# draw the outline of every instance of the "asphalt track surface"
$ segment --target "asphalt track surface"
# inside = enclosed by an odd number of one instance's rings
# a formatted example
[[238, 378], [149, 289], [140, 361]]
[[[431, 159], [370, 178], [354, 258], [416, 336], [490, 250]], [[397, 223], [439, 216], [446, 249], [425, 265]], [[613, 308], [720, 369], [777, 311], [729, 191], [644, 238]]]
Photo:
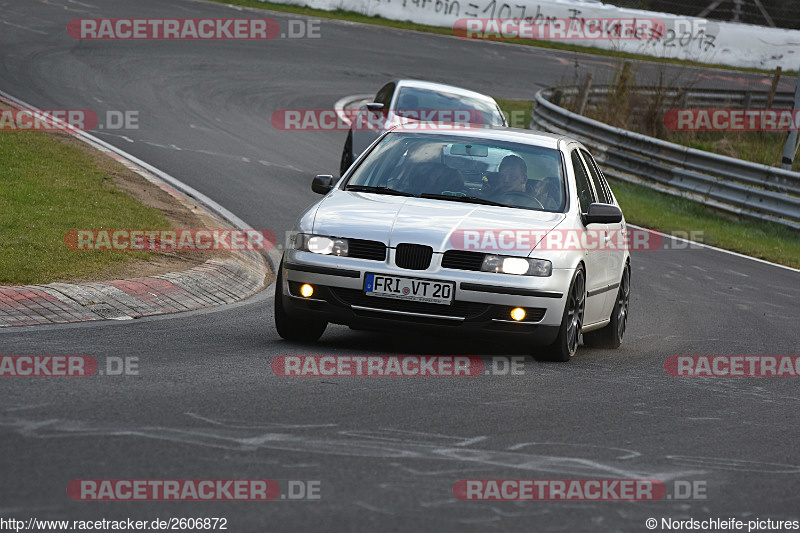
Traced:
[[[646, 531], [646, 518], [798, 519], [800, 472], [797, 381], [789, 378], [678, 378], [667, 375], [662, 364], [671, 355], [798, 355], [800, 278], [796, 272], [707, 249], [634, 252], [631, 317], [624, 345], [615, 352], [582, 348], [570, 364], [542, 364], [526, 358], [523, 375], [464, 378], [280, 378], [268, 366], [276, 355], [466, 354], [483, 357], [523, 355], [525, 348], [431, 336], [361, 332], [331, 326], [316, 346], [280, 341], [272, 327], [272, 289], [229, 307], [131, 321], [0, 330], [0, 354], [68, 354], [138, 358], [139, 375], [49, 379], [4, 378], [0, 390], [0, 517], [55, 519], [226, 517], [230, 531], [409, 531]], [[505, 98], [529, 98], [540, 87], [572, 79], [576, 69], [595, 72], [597, 84], [611, 75], [615, 63], [603, 58], [322, 21], [320, 39], [222, 42], [72, 41], [65, 32], [69, 19], [85, 17], [257, 17], [222, 5], [182, 0], [0, 0], [0, 89], [43, 109], [138, 110], [140, 129], [99, 136], [207, 194], [253, 226], [282, 233], [315, 197], [308, 186], [314, 173], [335, 173], [345, 133], [279, 131], [270, 126], [270, 113], [281, 108], [330, 108], [341, 96], [374, 92], [388, 77], [407, 76], [457, 84]], [[77, 502], [64, 491], [72, 479], [259, 479], [322, 481], [322, 500], [294, 502]], [[674, 480], [705, 483], [706, 499], [641, 502], [461, 502], [451, 492], [457, 479], [657, 478], [672, 492]], [[668, 67], [666, 73], [721, 87], [763, 86], [750, 74]], [[640, 64], [640, 75], [653, 78], [662, 67]], [[266, 14], [279, 20], [285, 29], [288, 16]]]

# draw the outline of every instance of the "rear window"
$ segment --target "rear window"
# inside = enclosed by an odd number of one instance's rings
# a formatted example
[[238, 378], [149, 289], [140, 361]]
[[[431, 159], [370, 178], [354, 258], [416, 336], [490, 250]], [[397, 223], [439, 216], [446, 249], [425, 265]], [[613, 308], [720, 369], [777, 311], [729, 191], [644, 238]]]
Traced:
[[455, 116], [469, 116], [470, 120], [462, 120], [466, 122], [503, 126], [503, 117], [495, 106], [490, 102], [452, 93], [409, 87], [401, 87], [395, 107], [397, 114], [411, 118], [418, 118], [419, 112], [423, 110], [433, 110], [454, 112], [459, 111], [473, 111], [473, 113], [465, 113]]

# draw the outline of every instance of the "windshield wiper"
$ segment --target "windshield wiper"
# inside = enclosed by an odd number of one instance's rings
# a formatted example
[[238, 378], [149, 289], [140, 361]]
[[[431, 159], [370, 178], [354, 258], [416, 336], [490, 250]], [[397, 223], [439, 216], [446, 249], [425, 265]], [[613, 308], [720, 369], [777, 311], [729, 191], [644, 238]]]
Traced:
[[461, 202], [482, 204], [495, 206], [510, 207], [506, 204], [474, 196], [462, 196], [428, 193], [424, 193], [419, 196], [422, 198], [436, 199]]
[[410, 197], [416, 196], [412, 193], [397, 190], [384, 186], [351, 185], [344, 190], [356, 192], [370, 192], [374, 193]]

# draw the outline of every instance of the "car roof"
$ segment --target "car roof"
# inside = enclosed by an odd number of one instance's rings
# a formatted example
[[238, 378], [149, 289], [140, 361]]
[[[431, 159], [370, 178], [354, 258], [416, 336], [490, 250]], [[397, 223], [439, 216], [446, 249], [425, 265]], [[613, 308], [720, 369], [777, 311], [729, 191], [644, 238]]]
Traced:
[[401, 125], [388, 130], [392, 132], [407, 132], [425, 135], [447, 134], [469, 138], [481, 138], [493, 140], [516, 142], [555, 149], [559, 149], [558, 142], [579, 142], [574, 139], [565, 135], [553, 134], [541, 131], [502, 127], [495, 127], [489, 126], [463, 129], [457, 128], [427, 129], [405, 128]]
[[494, 102], [493, 98], [485, 94], [455, 86], [440, 83], [411, 79], [395, 79], [391, 82], [395, 82], [398, 88], [405, 87], [410, 87], [434, 91], [442, 91], [492, 102]]

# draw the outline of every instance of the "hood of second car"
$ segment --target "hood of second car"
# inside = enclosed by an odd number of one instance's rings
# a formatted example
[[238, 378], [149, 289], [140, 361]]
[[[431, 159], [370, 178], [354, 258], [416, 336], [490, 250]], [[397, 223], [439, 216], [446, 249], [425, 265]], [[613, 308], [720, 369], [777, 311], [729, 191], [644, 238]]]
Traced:
[[[564, 214], [437, 200], [352, 192], [335, 190], [322, 201], [316, 213], [312, 233], [337, 237], [380, 241], [394, 248], [401, 243], [411, 243], [431, 246], [437, 253], [450, 249], [462, 249], [463, 232], [467, 230], [490, 230], [495, 233], [505, 230], [550, 231], [564, 219]], [[536, 243], [531, 242], [531, 249]]]

